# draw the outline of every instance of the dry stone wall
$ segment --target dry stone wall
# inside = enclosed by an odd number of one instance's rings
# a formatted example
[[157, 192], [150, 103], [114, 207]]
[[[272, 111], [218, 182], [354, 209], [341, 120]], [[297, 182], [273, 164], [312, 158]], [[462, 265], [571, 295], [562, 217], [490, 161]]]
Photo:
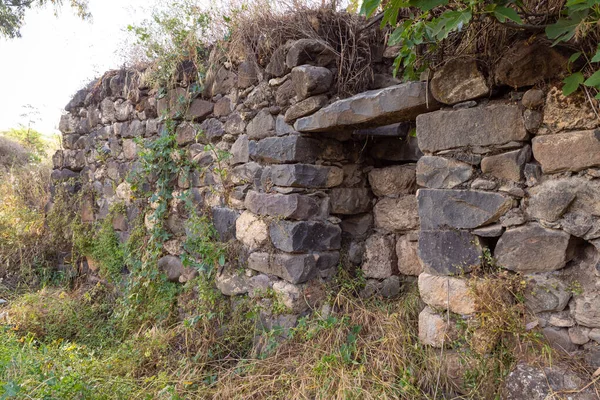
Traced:
[[[527, 286], [526, 304], [534, 315], [528, 328], [540, 330], [554, 346], [570, 353], [583, 352], [591, 365], [600, 367], [600, 272], [598, 251], [600, 241], [600, 135], [597, 117], [584, 99], [563, 97], [558, 88], [542, 86], [538, 89], [493, 92], [473, 61], [460, 61], [458, 68], [449, 66], [436, 73], [430, 86], [425, 82], [395, 83], [389, 76], [388, 85], [344, 99], [335, 98], [335, 56], [318, 43], [305, 38], [279, 49], [264, 70], [246, 62], [236, 68], [217, 64], [202, 95], [184, 85], [159, 94], [136, 83], [135, 72], [121, 71], [106, 75], [75, 95], [60, 123], [64, 149], [55, 154], [53, 177], [56, 182], [76, 177], [95, 191], [81, 209], [84, 222], [106, 219], [112, 204], [123, 203], [126, 211], [112, 217], [114, 227], [125, 240], [137, 215], [147, 211], [147, 199], [134, 199], [127, 176], [139, 167], [137, 159], [144, 142], [154, 141], [165, 132], [164, 119], [175, 119], [177, 145], [185, 149], [193, 167], [188, 176], [182, 170], [173, 187], [176, 192], [188, 192], [197, 208], [211, 217], [221, 239], [235, 244], [236, 253], [217, 277], [217, 286], [225, 295], [255, 294], [270, 287], [294, 314], [286, 323], [293, 324], [295, 317], [318, 305], [324, 294], [321, 283], [333, 278], [339, 265], [360, 267], [367, 282], [362, 295], [396, 296], [405, 280], [416, 280], [425, 306], [419, 318], [419, 336], [423, 343], [440, 348], [453, 341], [456, 319], [469, 319], [477, 310], [467, 282], [472, 271], [493, 258], [499, 267], [522, 274]], [[173, 199], [166, 224], [172, 236], [159, 263], [171, 280], [184, 282], [192, 275], [179, 261], [187, 216]], [[225, 179], [215, 171], [215, 155], [205, 145], [230, 153]], [[446, 310], [454, 315], [449, 325]]]

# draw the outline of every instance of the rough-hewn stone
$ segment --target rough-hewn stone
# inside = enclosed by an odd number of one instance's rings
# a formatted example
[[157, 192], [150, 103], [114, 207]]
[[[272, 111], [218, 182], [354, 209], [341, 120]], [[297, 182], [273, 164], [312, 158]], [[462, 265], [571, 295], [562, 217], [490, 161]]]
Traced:
[[299, 118], [312, 114], [320, 109], [327, 104], [328, 99], [326, 95], [320, 95], [316, 96], [309, 97], [291, 106], [286, 112], [284, 118], [286, 122], [290, 123], [294, 121]]
[[266, 223], [260, 219], [254, 214], [248, 211], [244, 211], [236, 221], [236, 238], [251, 249], [255, 249], [261, 247], [267, 243], [269, 238], [268, 227]]
[[320, 144], [316, 140], [298, 136], [287, 136], [285, 137], [272, 137], [260, 140], [250, 149], [251, 157], [258, 160], [269, 163], [289, 163], [300, 162], [311, 163], [316, 160], [320, 152]]
[[532, 141], [533, 154], [535, 159], [540, 162], [544, 173], [552, 173], [564, 171], [571, 171], [575, 172], [589, 167], [600, 166], [600, 129], [595, 130], [570, 132], [544, 136], [537, 136]]
[[481, 162], [481, 169], [483, 173], [489, 174], [497, 178], [518, 182], [523, 178], [524, 167], [531, 157], [531, 148], [527, 145], [522, 149], [483, 158]]
[[225, 242], [235, 238], [236, 234], [236, 221], [239, 214], [234, 210], [224, 207], [216, 207], [212, 209], [212, 222], [214, 227], [218, 234], [221, 241]]
[[427, 272], [438, 274], [455, 274], [469, 272], [476, 266], [480, 265], [482, 253], [478, 238], [468, 232], [452, 230], [447, 231], [429, 230], [421, 230], [419, 233], [419, 250], [418, 254], [424, 265]]
[[444, 104], [454, 104], [477, 98], [488, 95], [490, 90], [484, 76], [478, 69], [475, 60], [461, 59], [454, 59], [445, 64], [442, 68], [436, 71], [430, 83], [431, 91], [435, 99]]
[[422, 228], [427, 230], [452, 228], [461, 229], [472, 229], [498, 221], [501, 215], [511, 208], [513, 201], [509, 196], [503, 194], [469, 190], [420, 189], [417, 194], [419, 213]]
[[284, 165], [276, 165], [269, 167], [269, 179], [273, 185], [293, 187], [314, 188], [327, 188], [337, 186], [341, 184], [343, 180], [343, 171], [341, 168], [306, 164], [288, 164]]
[[170, 255], [168, 255], [163, 257], [158, 260], [158, 265], [159, 269], [167, 275], [167, 279], [172, 282], [177, 282], [184, 283], [198, 275], [198, 271], [193, 268], [189, 267], [185, 267], [179, 257], [177, 257]]
[[288, 68], [292, 68], [304, 64], [314, 65], [324, 67], [329, 65], [337, 59], [337, 56], [334, 49], [329, 46], [326, 42], [315, 39], [300, 39], [291, 44], [286, 54], [285, 63]]
[[566, 131], [585, 130], [593, 129], [599, 126], [596, 114], [583, 93], [573, 93], [568, 96], [564, 96], [561, 88], [556, 87], [552, 87], [548, 92], [545, 99], [543, 121], [542, 125], [536, 134], [541, 135]]
[[551, 222], [558, 220], [566, 211], [574, 201], [578, 192], [577, 187], [571, 179], [560, 179], [558, 180], [550, 180], [546, 181], [541, 185], [535, 187], [530, 190], [530, 195], [528, 211], [529, 215], [535, 218]]
[[360, 239], [365, 238], [371, 229], [373, 225], [373, 217], [371, 213], [367, 213], [361, 215], [353, 216], [343, 219], [340, 225], [344, 234], [351, 237], [356, 239]]
[[400, 274], [415, 276], [419, 276], [423, 271], [424, 267], [418, 255], [418, 241], [410, 241], [406, 235], [399, 237], [396, 243], [396, 254], [398, 261], [398, 270]]
[[246, 131], [249, 139], [253, 140], [257, 140], [269, 137], [275, 135], [275, 119], [267, 109], [263, 109], [247, 124]]
[[319, 203], [312, 197], [304, 195], [294, 194], [273, 194], [259, 193], [255, 191], [249, 191], [246, 196], [245, 201], [245, 205], [248, 210], [256, 214], [261, 215], [300, 220], [305, 220], [310, 219], [318, 215], [319, 207]]
[[434, 156], [424, 156], [419, 159], [416, 168], [416, 181], [419, 186], [436, 189], [451, 189], [469, 180], [473, 175], [473, 168], [468, 164], [449, 158]]
[[196, 121], [200, 121], [210, 115], [213, 111], [214, 105], [212, 102], [208, 101], [199, 98], [195, 98], [191, 103], [185, 114], [185, 119]]
[[348, 215], [364, 213], [370, 210], [371, 206], [371, 195], [369, 190], [365, 188], [334, 188], [329, 191], [331, 210], [331, 214], [339, 214]]
[[373, 192], [376, 196], [387, 196], [392, 197], [407, 194], [413, 194], [416, 190], [416, 178], [415, 165], [409, 164], [407, 165], [400, 165], [377, 169], [370, 170], [368, 177], [371, 188]]
[[593, 292], [587, 293], [585, 292], [574, 297], [574, 303], [572, 311], [573, 316], [577, 322], [579, 324], [586, 327], [595, 328], [600, 328], [600, 294], [597, 292]]
[[247, 135], [240, 135], [234, 143], [231, 148], [230, 152], [232, 156], [230, 161], [232, 165], [243, 164], [249, 162], [249, 140]]
[[432, 346], [437, 348], [441, 348], [449, 345], [458, 338], [458, 332], [454, 323], [452, 322], [448, 323], [447, 317], [439, 314], [429, 307], [425, 307], [419, 315], [418, 330], [418, 334], [419, 340], [422, 344]]
[[562, 231], [545, 228], [533, 222], [527, 225], [507, 230], [501, 237], [495, 249], [494, 254], [499, 265], [510, 270], [521, 272], [544, 272], [562, 269], [572, 256], [568, 250], [570, 235]]
[[323, 93], [328, 91], [333, 81], [333, 75], [330, 69], [322, 67], [307, 65], [302, 65], [293, 68], [291, 72], [291, 79], [293, 83], [299, 100], [303, 100], [310, 96]]
[[319, 269], [325, 270], [336, 266], [339, 260], [339, 253], [335, 252], [329, 252], [325, 253], [299, 254], [283, 254], [253, 253], [249, 256], [248, 263], [248, 268], [264, 273], [277, 276], [291, 283], [303, 283], [315, 277]]
[[425, 303], [433, 307], [449, 310], [454, 313], [465, 315], [475, 313], [476, 309], [476, 305], [475, 300], [465, 279], [443, 276], [438, 276], [427, 273], [423, 273], [419, 275], [418, 282], [420, 296]]
[[383, 279], [387, 278], [397, 272], [397, 264], [395, 250], [394, 235], [388, 235], [376, 234], [366, 239], [364, 259], [362, 269], [364, 276], [368, 278]]
[[571, 293], [568, 289], [567, 285], [561, 280], [549, 275], [536, 274], [528, 277], [527, 282], [527, 288], [525, 291], [525, 304], [533, 313], [553, 311], [561, 311], [565, 309], [571, 297]]
[[495, 104], [494, 105], [449, 111], [443, 110], [419, 115], [416, 119], [417, 123], [417, 136], [420, 149], [425, 152], [433, 152], [467, 146], [482, 146], [499, 145], [514, 141], [522, 141], [528, 138], [518, 106]]
[[418, 114], [440, 108], [436, 101], [426, 95], [427, 87], [424, 82], [411, 82], [389, 87], [382, 89], [364, 92], [349, 98], [338, 101], [322, 109], [310, 116], [297, 120], [294, 126], [298, 132], [321, 132], [336, 129], [369, 125], [384, 125], [398, 122], [414, 120]]
[[419, 218], [415, 196], [411, 195], [405, 195], [398, 198], [381, 198], [374, 207], [374, 218], [376, 227], [390, 231], [396, 231], [400, 232], [405, 231], [414, 230], [419, 228]]
[[339, 249], [341, 245], [341, 227], [327, 222], [315, 221], [300, 221], [296, 222], [284, 221], [275, 221], [270, 224], [270, 236], [274, 246], [281, 251], [292, 252], [326, 251]]

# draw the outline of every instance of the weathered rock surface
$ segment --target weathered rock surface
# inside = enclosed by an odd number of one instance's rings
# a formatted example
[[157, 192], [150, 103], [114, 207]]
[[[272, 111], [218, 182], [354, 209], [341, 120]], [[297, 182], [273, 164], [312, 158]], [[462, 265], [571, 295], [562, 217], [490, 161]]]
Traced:
[[343, 219], [340, 225], [344, 234], [353, 238], [358, 239], [364, 239], [367, 235], [371, 229], [373, 225], [373, 217], [371, 213], [367, 213], [361, 215], [353, 216]]
[[480, 265], [482, 253], [478, 238], [466, 231], [461, 231], [451, 230], [447, 231], [429, 230], [421, 230], [419, 233], [419, 250], [418, 254], [424, 265], [427, 272], [435, 274], [457, 274], [470, 272], [474, 266]]
[[297, 96], [300, 101], [310, 96], [323, 93], [328, 91], [333, 81], [333, 73], [327, 68], [308, 65], [302, 65], [292, 69], [291, 74], [291, 79], [294, 85]]
[[572, 312], [573, 316], [577, 322], [579, 324], [586, 327], [595, 328], [600, 328], [600, 294], [596, 292], [590, 292], [588, 293], [584, 291], [584, 293], [574, 297], [574, 306]]
[[248, 259], [248, 268], [271, 275], [275, 275], [293, 284], [303, 283], [315, 277], [319, 270], [325, 270], [336, 267], [339, 260], [339, 253], [335, 252], [329, 252], [325, 253], [301, 254], [284, 254], [252, 253]]
[[529, 273], [534, 272], [545, 272], [557, 270], [563, 268], [572, 257], [568, 250], [570, 239], [570, 235], [562, 231], [545, 228], [536, 223], [531, 223], [523, 226], [507, 230], [500, 238], [494, 252], [498, 265], [513, 271]]
[[561, 280], [549, 275], [540, 275], [536, 274], [528, 277], [527, 282], [527, 288], [525, 291], [525, 304], [533, 313], [553, 311], [561, 311], [565, 309], [571, 297], [571, 293], [568, 289], [567, 285]]
[[309, 221], [300, 221], [296, 222], [284, 221], [275, 221], [270, 224], [270, 236], [274, 246], [280, 250], [288, 252], [300, 252], [319, 251], [338, 250], [341, 245], [341, 227], [327, 222]]
[[334, 214], [350, 215], [363, 213], [369, 211], [371, 207], [371, 195], [368, 189], [364, 188], [334, 188], [329, 191], [330, 202], [331, 206], [331, 213]]
[[257, 140], [269, 137], [275, 135], [275, 119], [267, 109], [263, 109], [247, 124], [246, 131], [249, 139], [253, 140]]
[[481, 164], [481, 169], [483, 173], [489, 174], [497, 178], [518, 182], [523, 178], [524, 165], [530, 160], [531, 154], [531, 148], [527, 145], [522, 149], [483, 158]]
[[231, 157], [230, 161], [232, 165], [243, 164], [249, 162], [249, 140], [247, 135], [240, 135], [234, 143], [231, 148], [230, 152], [232, 156]]
[[574, 93], [568, 96], [564, 96], [561, 88], [553, 87], [549, 90], [545, 100], [543, 122], [537, 134], [542, 135], [552, 133], [558, 133], [562, 131], [587, 130], [597, 128], [599, 124], [596, 116], [586, 97], [581, 93]]
[[448, 111], [443, 110], [424, 114], [417, 116], [417, 136], [420, 149], [425, 152], [433, 152], [467, 146], [482, 146], [499, 145], [514, 141], [521, 141], [526, 140], [528, 135], [523, 123], [521, 112], [517, 106], [509, 105], [496, 104], [488, 106]]
[[430, 83], [431, 91], [434, 98], [442, 103], [451, 105], [473, 99], [488, 95], [490, 90], [484, 76], [478, 69], [475, 60], [456, 59], [447, 63], [440, 69], [436, 71]]
[[417, 202], [414, 195], [405, 195], [398, 198], [380, 198], [374, 208], [374, 213], [375, 227], [394, 232], [408, 231], [418, 229], [419, 225], [419, 219], [417, 207]]
[[419, 290], [422, 300], [431, 307], [449, 310], [454, 313], [465, 315], [472, 314], [476, 311], [475, 300], [465, 279], [443, 276], [438, 276], [427, 273], [423, 273], [419, 275], [418, 282]]
[[337, 59], [337, 56], [334, 49], [331, 48], [326, 42], [315, 39], [301, 39], [292, 43], [286, 54], [285, 63], [288, 68], [292, 68], [304, 64], [314, 65], [323, 67], [329, 65]]
[[285, 137], [270, 137], [256, 142], [255, 145], [250, 147], [250, 156], [254, 159], [268, 163], [287, 163], [302, 162], [311, 163], [315, 161], [320, 153], [318, 141], [300, 136], [287, 136]]
[[473, 168], [469, 164], [449, 158], [434, 156], [424, 156], [419, 159], [416, 168], [416, 179], [419, 186], [435, 189], [451, 189], [469, 180], [473, 175]]
[[244, 211], [236, 221], [236, 238], [251, 249], [256, 249], [266, 244], [269, 238], [268, 227], [266, 223], [260, 219], [254, 214], [248, 211]]
[[196, 121], [200, 121], [210, 115], [213, 111], [214, 106], [212, 102], [198, 98], [193, 100], [187, 110], [185, 115], [185, 119]]
[[438, 348], [449, 346], [452, 342], [458, 338], [458, 332], [452, 320], [449, 324], [446, 317], [446, 316], [436, 313], [431, 307], [425, 307], [419, 315], [418, 332], [419, 339], [422, 344], [432, 346]]
[[301, 117], [303, 117], [312, 114], [320, 109], [326, 105], [328, 100], [327, 96], [323, 95], [309, 97], [291, 106], [286, 112], [284, 118], [286, 122], [290, 123]]
[[163, 257], [158, 260], [158, 265], [159, 269], [167, 275], [167, 279], [171, 282], [177, 282], [184, 283], [198, 275], [198, 271], [193, 268], [189, 267], [184, 267], [182, 262], [179, 257], [177, 257], [170, 255], [168, 255]]
[[529, 215], [538, 219], [553, 222], [559, 219], [567, 210], [576, 198], [578, 190], [573, 181], [569, 179], [560, 179], [558, 180], [549, 180], [538, 186], [530, 190], [530, 195], [528, 211]]
[[420, 189], [417, 194], [419, 213], [422, 229], [426, 230], [455, 228], [460, 229], [472, 229], [495, 222], [507, 211], [512, 207], [513, 201], [509, 196], [497, 193], [467, 190]]
[[398, 261], [397, 265], [399, 273], [406, 275], [419, 276], [423, 271], [424, 267], [418, 255], [418, 241], [410, 241], [406, 235], [399, 237], [396, 243], [396, 254]]
[[379, 197], [383, 196], [394, 197], [405, 194], [411, 194], [416, 192], [416, 178], [415, 165], [408, 164], [406, 165], [400, 165], [371, 170], [368, 175], [369, 183], [374, 194]]
[[322, 109], [310, 116], [297, 120], [294, 126], [298, 132], [320, 132], [343, 128], [356, 127], [368, 125], [384, 125], [398, 122], [414, 120], [418, 114], [439, 108], [438, 104], [432, 98], [427, 99], [426, 93], [427, 87], [424, 82], [411, 82], [376, 90], [364, 92], [349, 98], [338, 101]]
[[600, 130], [569, 132], [544, 136], [537, 136], [532, 141], [533, 154], [536, 160], [540, 162], [544, 173], [552, 173], [564, 171], [569, 171], [576, 172], [589, 167], [600, 166]]
[[343, 169], [336, 167], [324, 166], [305, 164], [287, 164], [285, 165], [276, 165], [269, 167], [269, 178], [272, 184], [278, 186], [313, 188], [328, 188], [337, 186], [341, 184], [343, 180]]
[[248, 210], [256, 214], [261, 215], [300, 220], [305, 220], [310, 219], [317, 215], [319, 210], [319, 203], [312, 197], [296, 194], [271, 194], [259, 193], [255, 191], [249, 191], [246, 196], [245, 201], [245, 205]]
[[387, 235], [375, 234], [366, 240], [364, 262], [361, 268], [366, 278], [384, 279], [393, 275], [397, 269], [397, 265], [393, 235]]
[[212, 209], [212, 222], [218, 234], [221, 241], [225, 242], [235, 238], [236, 232], [236, 221], [239, 214], [234, 210], [228, 208], [222, 207], [216, 207]]

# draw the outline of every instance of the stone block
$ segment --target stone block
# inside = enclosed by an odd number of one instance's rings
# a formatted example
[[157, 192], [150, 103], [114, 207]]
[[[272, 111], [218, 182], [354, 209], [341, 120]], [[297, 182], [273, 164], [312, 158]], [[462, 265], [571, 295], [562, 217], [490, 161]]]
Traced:
[[424, 156], [419, 159], [416, 168], [416, 181], [419, 186], [434, 189], [451, 189], [471, 179], [473, 175], [473, 168], [469, 164], [456, 160], [448, 158], [435, 156]]
[[297, 136], [288, 136], [284, 137], [271, 137], [258, 141], [255, 146], [251, 147], [250, 156], [256, 160], [269, 163], [312, 163], [317, 160], [322, 151], [319, 142], [313, 139]]
[[566, 284], [559, 279], [550, 275], [535, 274], [527, 277], [527, 288], [525, 291], [525, 304], [532, 312], [536, 313], [543, 312], [560, 311], [564, 310], [568, 303], [571, 297], [571, 293]]
[[343, 219], [340, 225], [342, 229], [343, 234], [355, 239], [364, 239], [370, 231], [373, 226], [373, 217], [371, 213], [353, 216]]
[[419, 219], [416, 199], [414, 195], [405, 195], [398, 198], [383, 198], [378, 201], [374, 208], [374, 219], [376, 227], [382, 229], [392, 232], [401, 232], [419, 229]]
[[335, 214], [350, 215], [364, 213], [370, 210], [371, 206], [371, 195], [369, 190], [365, 188], [334, 188], [329, 191], [329, 193], [331, 208], [330, 213]]
[[205, 120], [199, 125], [199, 129], [201, 134], [201, 139], [203, 143], [210, 142], [215, 142], [221, 139], [225, 133], [224, 127], [222, 123], [218, 119], [214, 118], [210, 118]]
[[396, 273], [397, 269], [397, 262], [395, 250], [394, 235], [387, 235], [375, 234], [367, 239], [365, 247], [364, 261], [362, 267], [363, 274], [367, 278], [384, 279], [389, 277]]
[[364, 92], [348, 98], [333, 103], [310, 116], [298, 119], [294, 125], [295, 129], [300, 132], [322, 132], [352, 127], [357, 128], [365, 126], [382, 125], [414, 120], [420, 114], [440, 108], [439, 104], [427, 94], [427, 84], [423, 82], [410, 82], [381, 89]]
[[458, 332], [455, 325], [451, 320], [449, 324], [447, 317], [436, 312], [429, 307], [425, 307], [419, 315], [418, 328], [418, 336], [421, 343], [427, 345], [438, 348], [447, 347], [451, 345], [458, 337]]
[[569, 250], [570, 235], [562, 231], [544, 228], [535, 222], [505, 231], [498, 242], [494, 252], [498, 265], [509, 270], [526, 273], [554, 271], [563, 268], [573, 256]]
[[569, 132], [544, 136], [537, 136], [532, 140], [533, 156], [541, 165], [543, 172], [548, 174], [565, 171], [576, 172], [591, 167], [600, 166], [600, 129], [594, 130]]
[[341, 228], [328, 222], [314, 221], [300, 221], [296, 222], [284, 221], [274, 221], [270, 223], [269, 231], [271, 240], [274, 246], [278, 249], [287, 252], [295, 253], [302, 252], [313, 252], [335, 250], [339, 250], [341, 246]]
[[200, 98], [197, 98], [192, 101], [187, 110], [184, 117], [185, 119], [193, 121], [201, 121], [211, 114], [213, 111], [214, 105], [212, 102], [204, 100]]
[[256, 214], [281, 218], [286, 218], [298, 220], [306, 220], [314, 218], [319, 215], [319, 204], [314, 197], [296, 194], [273, 194], [259, 193], [255, 191], [249, 191], [246, 196], [245, 201], [245, 205], [248, 210]]
[[305, 116], [310, 115], [317, 111], [326, 105], [328, 101], [328, 97], [325, 95], [319, 95], [310, 97], [309, 97], [291, 106], [286, 112], [284, 118], [285, 122], [291, 123], [297, 119]]
[[398, 238], [396, 245], [396, 253], [398, 264], [397, 264], [399, 273], [412, 276], [418, 276], [424, 271], [424, 266], [418, 255], [418, 242], [409, 240], [406, 235]]
[[307, 65], [302, 65], [293, 68], [291, 72], [291, 80], [294, 85], [297, 96], [300, 101], [311, 96], [327, 92], [331, 86], [333, 79], [333, 74], [329, 69], [322, 67]]
[[253, 140], [257, 140], [269, 137], [275, 135], [275, 120], [267, 108], [266, 108], [259, 111], [257, 115], [250, 121], [246, 127], [246, 131], [249, 139]]
[[422, 229], [428, 230], [453, 228], [458, 229], [472, 229], [495, 222], [512, 207], [513, 201], [510, 196], [502, 194], [471, 190], [420, 189], [417, 194], [420, 221]]
[[544, 221], [553, 222], [559, 219], [567, 210], [575, 200], [579, 191], [579, 187], [576, 180], [568, 179], [559, 179], [557, 180], [547, 180], [542, 184], [533, 188], [529, 191], [530, 197], [527, 211], [530, 216]]
[[424, 155], [419, 148], [417, 138], [412, 136], [409, 136], [405, 138], [387, 138], [376, 140], [368, 153], [375, 159], [398, 162], [416, 162]]
[[269, 179], [273, 185], [278, 186], [306, 188], [328, 188], [337, 186], [341, 184], [343, 180], [343, 170], [337, 167], [303, 164], [288, 164], [284, 165], [274, 165], [269, 168]]
[[339, 253], [335, 252], [328, 252], [324, 253], [298, 254], [284, 254], [252, 253], [248, 259], [248, 268], [271, 275], [275, 275], [293, 284], [303, 283], [315, 277], [319, 270], [325, 270], [336, 267], [339, 260]]
[[233, 165], [248, 163], [249, 159], [249, 140], [247, 135], [241, 135], [237, 139], [232, 146], [230, 151], [231, 155], [230, 163]]
[[338, 58], [334, 49], [329, 46], [326, 42], [315, 39], [300, 39], [290, 44], [289, 48], [285, 57], [285, 64], [287, 68], [293, 68], [301, 65], [306, 64], [324, 67], [330, 65]]
[[476, 312], [476, 303], [466, 280], [461, 278], [433, 275], [426, 273], [422, 273], [418, 279], [419, 292], [422, 300], [431, 307], [449, 310], [454, 313], [464, 315], [472, 314]]
[[531, 154], [531, 148], [527, 144], [523, 149], [486, 157], [483, 158], [481, 162], [481, 169], [483, 173], [489, 174], [497, 178], [511, 181], [520, 182], [523, 178], [524, 166], [530, 160]]
[[481, 264], [482, 251], [477, 237], [466, 231], [448, 230], [449, 231], [427, 230], [421, 230], [419, 233], [419, 249], [418, 254], [424, 265], [426, 271], [436, 274], [457, 274], [470, 272], [476, 266]]
[[401, 195], [415, 193], [416, 189], [416, 169], [414, 164], [406, 164], [371, 170], [368, 175], [369, 183], [374, 194], [379, 197], [383, 196], [394, 197]]
[[199, 132], [198, 125], [186, 122], [183, 122], [177, 126], [176, 131], [176, 141], [178, 145], [183, 146], [187, 145], [196, 141], [196, 138]]
[[453, 59], [445, 64], [442, 68], [436, 71], [430, 83], [431, 91], [434, 98], [439, 102], [450, 105], [470, 100], [488, 95], [490, 90], [483, 74], [479, 71], [475, 60], [471, 59]]
[[216, 230], [221, 241], [226, 242], [235, 238], [236, 236], [236, 221], [239, 215], [236, 211], [228, 208], [222, 207], [217, 207], [212, 209], [212, 222]]
[[169, 281], [174, 282], [184, 283], [192, 279], [198, 275], [198, 271], [193, 268], [189, 267], [185, 267], [179, 257], [168, 255], [163, 257], [158, 260], [158, 265], [159, 269], [165, 273]]
[[244, 211], [236, 220], [236, 238], [246, 246], [251, 249], [256, 249], [261, 247], [268, 243], [269, 236], [267, 224], [254, 214], [248, 211]]
[[600, 293], [593, 291], [585, 292], [575, 296], [573, 305], [572, 314], [579, 325], [591, 328], [600, 328]]
[[438, 151], [470, 146], [481, 146], [500, 145], [515, 141], [522, 141], [527, 139], [528, 135], [518, 106], [496, 104], [487, 106], [448, 111], [444, 110], [419, 115], [416, 119], [417, 123], [417, 135], [419, 147], [422, 151], [433, 153]]

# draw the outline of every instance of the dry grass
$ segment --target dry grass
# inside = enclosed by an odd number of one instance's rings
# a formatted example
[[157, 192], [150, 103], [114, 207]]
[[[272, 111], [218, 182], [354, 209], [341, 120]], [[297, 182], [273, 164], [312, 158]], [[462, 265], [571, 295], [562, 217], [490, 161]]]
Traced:
[[0, 171], [9, 169], [15, 167], [25, 166], [30, 160], [30, 152], [24, 147], [15, 141], [4, 136], [0, 136]]

